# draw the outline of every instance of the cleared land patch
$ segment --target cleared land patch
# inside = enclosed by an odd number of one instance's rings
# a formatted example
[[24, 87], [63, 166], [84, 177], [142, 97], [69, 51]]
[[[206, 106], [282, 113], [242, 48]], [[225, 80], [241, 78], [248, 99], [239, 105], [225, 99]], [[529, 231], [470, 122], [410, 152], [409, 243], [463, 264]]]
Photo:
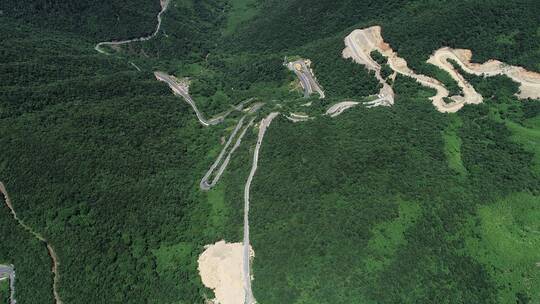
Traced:
[[243, 303], [245, 296], [242, 269], [242, 261], [243, 247], [242, 243], [227, 243], [223, 240], [212, 245], [207, 246], [205, 250], [200, 256], [198, 261], [199, 265], [199, 271], [204, 285], [214, 291], [216, 297], [213, 303], [226, 304], [234, 304]]
[[453, 116], [450, 124], [443, 132], [445, 154], [448, 160], [449, 167], [461, 175], [466, 175], [467, 171], [463, 163], [461, 156], [461, 147], [462, 143], [460, 138], [457, 132], [462, 123], [458, 116]]

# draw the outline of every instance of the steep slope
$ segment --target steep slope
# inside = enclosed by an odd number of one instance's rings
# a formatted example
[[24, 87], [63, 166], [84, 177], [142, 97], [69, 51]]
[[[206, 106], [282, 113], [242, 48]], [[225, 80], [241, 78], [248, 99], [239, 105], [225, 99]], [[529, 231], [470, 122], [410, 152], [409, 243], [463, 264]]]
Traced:
[[[228, 135], [239, 117], [233, 113], [221, 127], [202, 128], [188, 105], [152, 76], [156, 70], [191, 79], [190, 93], [200, 109], [210, 117], [254, 96], [284, 112], [298, 108], [324, 112], [333, 102], [358, 101], [379, 91], [378, 82], [365, 68], [342, 57], [343, 39], [354, 29], [381, 23], [388, 43], [418, 72], [447, 83], [452, 77], [425, 62], [433, 51], [443, 46], [472, 49], [478, 62], [492, 58], [540, 71], [539, 6], [534, 0], [473, 2], [461, 1], [258, 1], [244, 21], [227, 28], [236, 1], [206, 0], [173, 0], [155, 39], [123, 46], [110, 57], [92, 49], [98, 41], [148, 36], [154, 30], [159, 1], [130, 2], [106, 1], [67, 3], [56, 1], [8, 2], [0, 4], [3, 39], [0, 49], [0, 147], [0, 179], [5, 181], [23, 219], [53, 243], [61, 260], [59, 292], [65, 303], [149, 303], [201, 303], [212, 296], [198, 277], [197, 259], [204, 246], [223, 239], [233, 243], [242, 240], [243, 196], [257, 134], [250, 128], [218, 185], [206, 194], [199, 191], [199, 181], [222, 149], [219, 138]], [[485, 99], [484, 104], [465, 107], [451, 118], [434, 110], [428, 100], [435, 93], [402, 76], [393, 80], [395, 107], [368, 109], [358, 106], [333, 119], [325, 118], [294, 124], [277, 117], [268, 131], [250, 193], [251, 246], [255, 249], [253, 294], [260, 303], [498, 303], [538, 301], [538, 274], [533, 253], [512, 258], [510, 247], [529, 252], [531, 247], [518, 244], [536, 244], [535, 223], [518, 204], [525, 199], [533, 216], [539, 195], [538, 148], [534, 141], [538, 128], [538, 101], [518, 102], [513, 96], [518, 88], [505, 76], [488, 80], [463, 74]], [[16, 264], [20, 286], [36, 286], [36, 294], [20, 292], [20, 303], [52, 302], [50, 262], [44, 250], [17, 231], [8, 213], [0, 215], [0, 224], [9, 235], [8, 246], [0, 248], [0, 262]], [[294, 88], [294, 76], [282, 66], [284, 56], [309, 58], [327, 99], [305, 99]], [[503, 217], [508, 206], [514, 211], [511, 219]], [[461, 164], [459, 174], [450, 162]]]

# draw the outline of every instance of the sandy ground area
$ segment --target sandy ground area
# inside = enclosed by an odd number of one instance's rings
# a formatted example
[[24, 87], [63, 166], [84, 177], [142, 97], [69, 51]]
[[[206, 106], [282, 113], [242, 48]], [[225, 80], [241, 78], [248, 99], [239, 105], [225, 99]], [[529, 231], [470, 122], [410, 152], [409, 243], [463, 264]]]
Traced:
[[243, 304], [245, 299], [245, 294], [242, 269], [243, 247], [243, 243], [227, 243], [224, 241], [220, 241], [214, 244], [206, 246], [204, 251], [200, 256], [198, 260], [199, 270], [203, 284], [210, 289], [214, 290], [216, 298], [212, 300], [212, 303], [218, 304]]
[[[453, 67], [447, 59], [454, 59], [468, 73], [477, 75], [492, 76], [502, 74], [506, 75], [520, 84], [520, 92], [517, 96], [521, 98], [540, 98], [540, 74], [527, 71], [520, 67], [510, 66], [498, 61], [491, 60], [483, 64], [470, 63], [472, 55], [471, 50], [445, 48], [441, 48], [434, 53], [427, 62], [435, 65], [447, 71], [456, 80], [463, 91], [463, 96], [449, 96], [449, 92], [443, 84], [436, 79], [416, 73], [408, 67], [406, 60], [400, 57], [382, 38], [380, 26], [373, 26], [368, 28], [355, 30], [344, 39], [346, 47], [343, 52], [343, 57], [352, 58], [358, 63], [364, 65], [367, 69], [375, 71], [377, 79], [384, 85], [379, 95], [383, 97], [389, 95], [393, 96], [393, 91], [380, 75], [380, 65], [371, 58], [370, 53], [376, 50], [386, 57], [389, 65], [395, 72], [411, 77], [421, 84], [436, 90], [436, 95], [430, 98], [439, 112], [455, 112], [462, 108], [464, 104], [477, 104], [483, 101], [482, 97]], [[446, 103], [445, 98], [450, 98], [453, 102]]]

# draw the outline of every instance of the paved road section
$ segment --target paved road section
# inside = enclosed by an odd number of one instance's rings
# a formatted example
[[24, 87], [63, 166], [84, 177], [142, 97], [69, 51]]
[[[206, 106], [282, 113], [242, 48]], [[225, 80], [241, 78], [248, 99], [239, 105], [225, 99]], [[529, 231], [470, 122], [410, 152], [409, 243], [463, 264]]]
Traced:
[[251, 170], [245, 185], [244, 194], [244, 228], [243, 251], [243, 266], [244, 286], [246, 299], [245, 300], [245, 304], [251, 304], [256, 303], [252, 292], [251, 285], [250, 258], [250, 254], [249, 223], [249, 205], [250, 187], [257, 169], [259, 153], [265, 133], [272, 121], [280, 113], [273, 112], [260, 122], [258, 137], [253, 156], [253, 162]]
[[[203, 126], [208, 126], [220, 124], [226, 117], [234, 111], [242, 111], [245, 105], [253, 101], [256, 98], [251, 98], [241, 102], [238, 105], [232, 106], [232, 109], [211, 119], [207, 119], [203, 113], [199, 110], [195, 102], [189, 94], [189, 86], [187, 81], [183, 80], [182, 81], [171, 75], [169, 75], [163, 72], [156, 71], [154, 74], [157, 80], [167, 83], [174, 93], [179, 96], [183, 98], [194, 110], [199, 121]], [[259, 103], [255, 103], [251, 108], [250, 112], [253, 112], [255, 107], [257, 111], [263, 104]]]
[[[218, 182], [221, 175], [228, 163], [224, 161], [218, 172], [213, 180], [209, 182], [211, 176], [217, 167], [221, 162], [222, 158], [224, 157], [227, 150], [230, 145], [238, 132], [241, 128], [245, 119], [245, 115], [239, 121], [229, 137], [225, 145], [215, 161], [203, 177], [200, 182], [200, 187], [202, 191], [207, 191], [214, 187]], [[233, 148], [229, 153], [228, 158], [230, 158], [230, 155], [234, 152]], [[241, 137], [238, 139], [241, 140]]]
[[10, 304], [16, 304], [15, 293], [15, 271], [13, 265], [0, 265], [0, 280], [7, 279], [9, 279], [10, 285]]
[[187, 84], [179, 81], [173, 76], [166, 74], [162, 72], [155, 72], [154, 74], [156, 78], [160, 81], [166, 82], [173, 91], [176, 94], [180, 96], [193, 108], [200, 123], [204, 126], [216, 125], [223, 121], [223, 117], [219, 117], [211, 120], [207, 120], [198, 108], [196, 104], [189, 94], [189, 89]]
[[316, 91], [320, 96], [321, 99], [325, 98], [325, 94], [316, 80], [314, 76], [312, 71], [309, 66], [311, 61], [307, 60], [301, 59], [296, 61], [287, 63], [287, 67], [296, 74], [299, 79], [304, 90], [304, 97], [308, 97]]
[[327, 109], [325, 115], [329, 115], [331, 117], [335, 117], [339, 115], [345, 111], [346, 110], [359, 104], [359, 102], [349, 101], [345, 101], [333, 105]]
[[161, 5], [162, 9], [157, 16], [158, 23], [155, 30], [151, 35], [143, 37], [119, 41], [101, 42], [97, 44], [94, 49], [100, 53], [109, 55], [111, 54], [101, 48], [103, 46], [116, 46], [126, 44], [133, 42], [140, 42], [149, 40], [155, 37], [159, 31], [161, 26], [162, 20], [162, 16], [169, 6], [170, 0], [161, 0]]
[[[219, 169], [211, 183], [207, 186], [211, 187], [209, 189], [215, 186], [221, 177], [228, 165], [232, 156], [238, 147], [240, 146], [241, 142], [247, 131], [253, 124], [255, 118], [252, 118], [250, 122], [248, 124], [243, 130], [237, 139], [236, 143], [235, 144], [230, 151], [222, 164]], [[205, 190], [209, 190], [207, 189], [202, 189]]]

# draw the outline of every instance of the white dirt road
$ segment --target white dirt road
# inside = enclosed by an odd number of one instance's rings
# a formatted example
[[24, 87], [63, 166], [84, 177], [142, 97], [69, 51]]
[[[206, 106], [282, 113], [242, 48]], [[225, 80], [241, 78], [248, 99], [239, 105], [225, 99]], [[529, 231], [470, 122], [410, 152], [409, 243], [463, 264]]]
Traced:
[[[465, 49], [453, 49], [448, 47], [444, 47], [434, 52], [427, 62], [435, 65], [447, 71], [458, 83], [463, 90], [466, 99], [470, 99], [479, 98], [481, 103], [482, 98], [462, 76], [456, 71], [448, 60], [451, 59], [458, 63], [463, 70], [468, 73], [474, 75], [490, 77], [498, 75], [505, 75], [520, 85], [520, 91], [516, 96], [521, 99], [531, 98], [536, 99], [540, 98], [540, 74], [528, 71], [521, 67], [508, 65], [502, 62], [495, 60], [490, 60], [482, 64], [475, 63], [471, 63], [472, 51]], [[479, 97], [475, 96], [477, 93]]]
[[[376, 50], [388, 59], [388, 65], [397, 73], [411, 77], [421, 84], [436, 90], [436, 95], [430, 98], [439, 112], [456, 112], [466, 104], [477, 104], [482, 102], [482, 96], [476, 92], [472, 86], [451, 66], [447, 59], [454, 59], [468, 73], [477, 75], [492, 76], [502, 74], [506, 75], [519, 83], [521, 91], [518, 95], [519, 98], [540, 98], [540, 74], [527, 71], [520, 67], [510, 66], [498, 61], [491, 60], [483, 64], [470, 63], [472, 53], [468, 50], [441, 48], [435, 52], [427, 62], [446, 70], [456, 80], [463, 91], [464, 96], [449, 96], [449, 92], [443, 84], [436, 79], [416, 73], [407, 66], [406, 60], [400, 57], [382, 38], [380, 25], [367, 28], [355, 30], [344, 39], [346, 47], [343, 52], [344, 58], [351, 58], [368, 69], [375, 71], [377, 79], [383, 84], [383, 91], [379, 95], [384, 96], [393, 93], [380, 78], [380, 66], [371, 58], [370, 53]], [[450, 98], [453, 102], [447, 103], [445, 98]]]

